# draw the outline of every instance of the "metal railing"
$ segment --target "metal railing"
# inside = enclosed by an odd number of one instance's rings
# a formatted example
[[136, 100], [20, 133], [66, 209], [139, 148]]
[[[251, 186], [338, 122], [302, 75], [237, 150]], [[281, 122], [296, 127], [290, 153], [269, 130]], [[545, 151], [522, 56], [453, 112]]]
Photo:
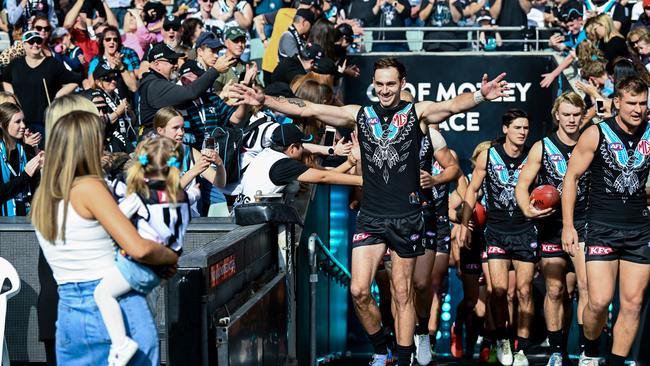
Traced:
[[323, 272], [326, 276], [342, 286], [349, 287], [351, 279], [351, 273], [337, 260], [323, 243], [315, 232], [309, 236], [308, 245], [309, 271], [309, 286], [310, 290], [309, 307], [309, 318], [310, 322], [309, 333], [309, 345], [310, 349], [309, 356], [309, 362], [310, 366], [317, 366], [319, 362], [316, 355], [316, 297], [319, 270]]
[[[480, 50], [479, 40], [481, 32], [521, 32], [521, 38], [514, 38], [502, 39], [503, 44], [522, 44], [522, 50], [533, 50], [538, 51], [548, 47], [549, 42], [549, 38], [540, 38], [542, 32], [549, 33], [556, 32], [565, 33], [559, 28], [542, 28], [519, 26], [498, 27], [492, 28], [470, 27], [363, 27], [364, 31], [373, 33], [371, 34], [366, 33], [361, 39], [365, 45], [382, 44], [400, 44], [407, 43], [416, 44], [420, 43], [423, 45], [429, 43], [465, 44], [467, 49]], [[407, 32], [415, 36], [411, 39], [407, 38], [394, 40], [373, 39], [376, 31], [377, 33], [390, 32]], [[458, 38], [424, 39], [424, 32], [449, 32], [458, 34]], [[411, 50], [412, 51], [421, 51], [421, 49]]]

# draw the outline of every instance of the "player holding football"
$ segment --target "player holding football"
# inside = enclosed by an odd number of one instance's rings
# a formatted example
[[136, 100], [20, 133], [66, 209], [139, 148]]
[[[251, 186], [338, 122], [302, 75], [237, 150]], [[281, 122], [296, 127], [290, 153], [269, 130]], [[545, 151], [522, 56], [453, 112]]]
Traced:
[[[562, 181], [567, 170], [567, 164], [580, 135], [580, 126], [584, 113], [584, 102], [578, 94], [570, 92], [561, 95], [555, 100], [551, 114], [558, 129], [533, 145], [528, 155], [528, 160], [520, 175], [515, 191], [518, 205], [525, 216], [531, 219], [537, 219], [538, 242], [541, 246], [541, 265], [546, 285], [546, 293], [544, 301], [544, 314], [551, 351], [547, 366], [561, 366], [563, 361], [567, 356], [563, 340], [563, 331], [567, 331], [569, 327], [563, 323], [565, 312], [573, 309], [564, 309], [563, 303], [566, 295], [566, 276], [570, 257], [562, 248], [562, 212], [553, 208], [538, 209], [529, 197], [530, 188], [533, 184], [554, 186], [561, 194], [562, 190]], [[582, 331], [582, 313], [587, 301], [586, 274], [584, 260], [584, 243], [586, 207], [587, 175], [583, 175], [578, 183], [577, 201], [574, 216], [574, 225], [577, 231], [581, 251], [577, 251], [572, 259], [578, 281], [579, 299], [577, 314], [579, 327]], [[580, 331], [582, 345], [583, 333]]]
[[[462, 220], [458, 235], [459, 244], [469, 248], [471, 240], [471, 232], [469, 225], [479, 190], [483, 185], [486, 198], [488, 216], [485, 233], [485, 238], [487, 245], [488, 263], [492, 286], [491, 307], [496, 326], [497, 350], [497, 357], [500, 363], [506, 365], [527, 366], [528, 362], [525, 352], [529, 344], [530, 326], [534, 312], [532, 297], [532, 282], [535, 264], [538, 258], [536, 231], [532, 222], [526, 218], [517, 206], [515, 198], [515, 189], [521, 169], [526, 162], [527, 151], [525, 143], [529, 130], [528, 116], [524, 111], [513, 109], [506, 112], [502, 118], [502, 129], [505, 136], [492, 147], [479, 155], [471, 180], [464, 197]], [[516, 291], [519, 304], [517, 328], [517, 354], [513, 358], [506, 327], [508, 316], [508, 305], [507, 294], [509, 281], [508, 270], [513, 263], [516, 273]]]
[[600, 337], [615, 290], [617, 274], [619, 278], [620, 310], [613, 331], [613, 345], [608, 357], [608, 366], [622, 366], [629, 352], [638, 328], [644, 293], [650, 279], [650, 224], [645, 197], [645, 186], [650, 168], [650, 126], [646, 120], [648, 85], [639, 78], [630, 77], [617, 82], [613, 103], [619, 115], [585, 129], [573, 151], [563, 183], [562, 208], [563, 225], [562, 240], [564, 250], [573, 256], [579, 251], [579, 236], [574, 224], [574, 210], [578, 196], [579, 180], [589, 169], [590, 173], [590, 187], [587, 196], [587, 211], [586, 270], [589, 287], [588, 303], [583, 314], [585, 342], [585, 350], [581, 357], [580, 366], [596, 366], [598, 362]]

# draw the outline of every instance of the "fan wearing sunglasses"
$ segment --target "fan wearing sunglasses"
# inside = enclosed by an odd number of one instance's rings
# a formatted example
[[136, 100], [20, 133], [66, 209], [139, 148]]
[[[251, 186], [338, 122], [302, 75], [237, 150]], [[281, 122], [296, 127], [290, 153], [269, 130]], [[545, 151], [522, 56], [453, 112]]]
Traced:
[[36, 30], [25, 32], [22, 39], [25, 52], [25, 57], [15, 59], [7, 66], [2, 75], [4, 90], [14, 93], [24, 108], [25, 120], [30, 129], [37, 131], [43, 127], [43, 118], [45, 110], [49, 104], [54, 98], [71, 93], [81, 81], [81, 76], [67, 70], [63, 64], [51, 57], [45, 57], [43, 50], [44, 39]]
[[150, 64], [150, 71], [144, 74], [138, 89], [140, 97], [140, 136], [152, 130], [153, 122], [153, 117], [160, 108], [171, 106], [181, 106], [196, 99], [208, 90], [216, 79], [220, 72], [224, 72], [232, 64], [223, 61], [216, 62], [211, 65], [207, 65], [205, 73], [189, 85], [177, 85], [171, 79], [172, 73], [176, 68], [179, 58], [185, 55], [176, 52], [166, 44], [160, 43], [149, 49], [148, 60]]
[[[139, 60], [136, 61], [137, 55], [133, 50], [123, 46], [119, 32], [117, 28], [108, 25], [98, 40], [100, 54], [92, 59], [89, 65], [89, 75], [93, 74], [96, 68], [101, 64], [106, 64], [112, 69], [119, 71], [121, 81], [124, 85], [120, 87], [120, 95], [126, 95], [130, 92], [134, 92], [138, 89], [134, 71], [139, 68]], [[127, 57], [127, 52], [132, 53], [135, 57]]]
[[[63, 26], [70, 31], [73, 42], [82, 49], [85, 60], [92, 60], [95, 56], [99, 54], [99, 47], [93, 27], [94, 24], [102, 20], [102, 18], [97, 18], [93, 19], [89, 18], [87, 11], [84, 7], [85, 0], [76, 0], [70, 10], [66, 13]], [[107, 1], [97, 1], [92, 3], [96, 6], [103, 6], [103, 13], [105, 13], [105, 24], [118, 28], [118, 21], [108, 5]], [[99, 29], [96, 30], [99, 34]]]
[[[42, 38], [46, 41], [42, 49], [45, 56], [48, 57], [52, 56], [52, 52], [48, 46], [47, 48], [47, 40], [49, 40], [51, 35], [51, 27], [47, 18], [39, 15], [40, 16], [33, 17], [31, 30], [37, 31]], [[25, 56], [25, 51], [22, 42], [15, 42], [14, 45], [4, 50], [0, 54], [0, 65], [7, 65], [14, 59]]]

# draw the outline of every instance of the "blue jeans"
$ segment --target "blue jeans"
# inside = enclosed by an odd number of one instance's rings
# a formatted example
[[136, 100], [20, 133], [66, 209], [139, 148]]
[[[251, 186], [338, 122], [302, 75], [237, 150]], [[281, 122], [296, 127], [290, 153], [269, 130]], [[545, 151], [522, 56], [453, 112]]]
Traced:
[[[56, 326], [56, 351], [57, 365], [107, 365], [108, 358], [111, 342], [93, 296], [94, 291], [100, 280], [78, 283], [71, 283], [60, 285], [58, 289], [59, 296], [58, 315]], [[159, 340], [156, 327], [144, 296], [133, 291], [123, 296], [119, 300], [126, 326], [127, 335], [139, 344], [139, 349], [131, 360], [130, 365], [137, 365], [158, 366], [160, 362]]]
[[127, 258], [119, 253], [116, 253], [116, 265], [120, 272], [132, 289], [139, 292], [144, 295], [148, 295], [152, 290], [160, 284], [161, 280], [155, 272], [149, 267], [143, 264], [137, 262], [130, 258]]

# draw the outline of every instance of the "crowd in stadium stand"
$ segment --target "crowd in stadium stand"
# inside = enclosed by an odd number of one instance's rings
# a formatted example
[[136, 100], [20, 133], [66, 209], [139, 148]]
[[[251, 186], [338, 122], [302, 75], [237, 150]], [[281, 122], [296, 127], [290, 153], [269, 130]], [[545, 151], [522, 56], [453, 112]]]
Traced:
[[[59, 97], [78, 93], [94, 103], [107, 123], [105, 161], [127, 161], [113, 157], [133, 153], [139, 138], [154, 131], [154, 113], [165, 107], [176, 107], [183, 119], [182, 142], [200, 152], [208, 136], [216, 135], [217, 159], [224, 166], [196, 164], [223, 174], [216, 185], [203, 184], [204, 198], [194, 214], [226, 215], [241, 187], [241, 177], [251, 159], [276, 127], [259, 121], [282, 122], [291, 120], [262, 108], [238, 107], [229, 95], [231, 86], [240, 82], [266, 90], [271, 95], [298, 96], [314, 102], [340, 103], [340, 81], [359, 77], [359, 68], [347, 61], [347, 55], [364, 52], [413, 50], [404, 31], [391, 32], [390, 27], [466, 27], [481, 30], [477, 33], [454, 30], [426, 31], [421, 34], [422, 48], [427, 51], [453, 51], [473, 48], [466, 40], [478, 35], [475, 45], [482, 50], [525, 50], [536, 27], [546, 39], [543, 48], [559, 51], [564, 58], [557, 68], [541, 77], [541, 87], [549, 87], [568, 66], [577, 65], [583, 80], [576, 86], [586, 94], [587, 107], [601, 103], [606, 112], [611, 110], [612, 82], [634, 70], [649, 81], [650, 57], [650, 2], [600, 1], [457, 0], [453, 1], [360, 0], [344, 1], [299, 0], [292, 4], [284, 0], [240, 1], [170, 1], [78, 0], [74, 2], [41, 0], [7, 1], [0, 28], [9, 34], [7, 47], [0, 55], [2, 85], [9, 98], [19, 104], [24, 122], [24, 158], [30, 161], [45, 146], [45, 109]], [[14, 144], [5, 136], [5, 166], [16, 168], [3, 174], [3, 199], [19, 197], [18, 204], [3, 204], [3, 215], [26, 214], [33, 189], [38, 181], [38, 170], [27, 169], [10, 150]], [[316, 139], [308, 151], [331, 160], [348, 154], [350, 145], [338, 137], [332, 151], [321, 145], [325, 126], [317, 120], [294, 121]], [[237, 131], [240, 145], [233, 148], [222, 142]], [[267, 135], [250, 142], [251, 130], [264, 131]], [[495, 27], [521, 27], [521, 30], [498, 31]], [[364, 35], [364, 27], [375, 30]]]

